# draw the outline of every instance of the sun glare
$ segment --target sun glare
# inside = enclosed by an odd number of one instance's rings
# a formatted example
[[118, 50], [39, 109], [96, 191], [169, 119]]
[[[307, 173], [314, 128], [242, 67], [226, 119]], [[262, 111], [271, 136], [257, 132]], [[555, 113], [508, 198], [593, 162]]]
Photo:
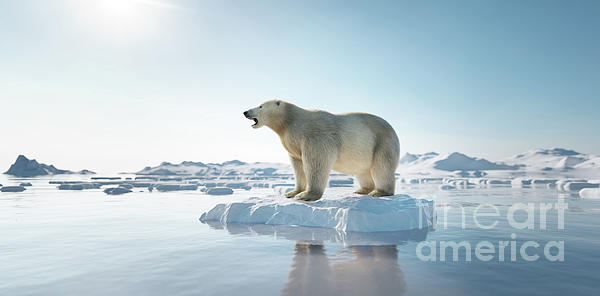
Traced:
[[102, 13], [111, 14], [117, 16], [125, 16], [134, 12], [135, 8], [136, 2], [140, 2], [135, 0], [103, 0], [99, 2], [99, 8]]
[[96, 35], [105, 39], [121, 43], [126, 42], [128, 43], [157, 33], [159, 31], [161, 18], [167, 10], [178, 7], [165, 0], [88, 0], [80, 1], [70, 1], [70, 6], [73, 10], [73, 14], [78, 20], [83, 27], [92, 29]]

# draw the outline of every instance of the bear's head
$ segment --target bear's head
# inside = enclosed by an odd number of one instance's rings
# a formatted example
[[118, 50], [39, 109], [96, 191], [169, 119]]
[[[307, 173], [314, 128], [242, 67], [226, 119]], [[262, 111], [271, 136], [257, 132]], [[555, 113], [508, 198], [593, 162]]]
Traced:
[[267, 126], [273, 128], [279, 125], [285, 116], [285, 107], [284, 109], [285, 102], [280, 100], [270, 100], [263, 103], [257, 107], [243, 112], [243, 115], [247, 118], [254, 121], [253, 128], [259, 128], [266, 125]]

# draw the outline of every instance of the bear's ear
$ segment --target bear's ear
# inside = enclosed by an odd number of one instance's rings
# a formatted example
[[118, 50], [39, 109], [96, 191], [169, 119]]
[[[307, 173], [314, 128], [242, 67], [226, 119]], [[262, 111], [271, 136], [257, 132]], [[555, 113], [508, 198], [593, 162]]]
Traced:
[[278, 106], [281, 104], [281, 100], [277, 100], [276, 103], [277, 107]]

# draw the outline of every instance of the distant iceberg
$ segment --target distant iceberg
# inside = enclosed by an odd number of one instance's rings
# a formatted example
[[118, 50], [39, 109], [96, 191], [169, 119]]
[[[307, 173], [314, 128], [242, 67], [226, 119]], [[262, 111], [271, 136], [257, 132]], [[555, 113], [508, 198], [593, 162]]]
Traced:
[[251, 198], [245, 201], [219, 204], [201, 215], [200, 221], [205, 222], [214, 221], [224, 223], [264, 224], [269, 225], [291, 225], [311, 227], [332, 228], [340, 231], [355, 232], [382, 232], [432, 228], [435, 223], [434, 201], [415, 199], [405, 195], [396, 195], [387, 197], [354, 196], [329, 199], [323, 199], [315, 202], [305, 203], [290, 199], [285, 199], [281, 197]]

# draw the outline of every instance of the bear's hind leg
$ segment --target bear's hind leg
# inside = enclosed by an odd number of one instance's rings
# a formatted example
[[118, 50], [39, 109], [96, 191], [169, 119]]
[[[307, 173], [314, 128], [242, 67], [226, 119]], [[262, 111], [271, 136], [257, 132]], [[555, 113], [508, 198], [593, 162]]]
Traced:
[[295, 186], [294, 190], [289, 192], [284, 195], [287, 198], [291, 198], [304, 191], [306, 187], [306, 178], [303, 167], [302, 160], [294, 158], [295, 157], [290, 156], [290, 160], [294, 171], [295, 181]]
[[356, 175], [357, 180], [361, 188], [354, 192], [356, 194], [366, 195], [373, 191], [375, 189], [375, 185], [373, 179], [370, 172], [368, 170], [367, 172], [360, 174]]
[[374, 171], [373, 175], [375, 184], [375, 189], [368, 194], [376, 197], [381, 196], [389, 196], [394, 195], [395, 187], [395, 180], [394, 171], [385, 173], [380, 171], [376, 173]]
[[[392, 151], [386, 151], [386, 148], [375, 152], [371, 169], [371, 173], [375, 184], [375, 189], [368, 194], [374, 196], [387, 196], [394, 195], [396, 179], [395, 178], [395, 172], [398, 161], [398, 155]], [[393, 150], [392, 148], [387, 150]]]

